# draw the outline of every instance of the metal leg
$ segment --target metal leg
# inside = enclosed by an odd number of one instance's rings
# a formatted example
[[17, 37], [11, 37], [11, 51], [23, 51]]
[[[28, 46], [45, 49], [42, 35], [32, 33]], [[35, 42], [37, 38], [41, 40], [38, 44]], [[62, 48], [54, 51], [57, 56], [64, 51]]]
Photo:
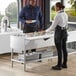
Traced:
[[51, 59], [51, 64], [52, 62], [52, 57]]
[[26, 73], [26, 51], [24, 51], [24, 70]]
[[11, 61], [12, 67], [13, 69], [13, 59], [12, 61], [13, 57], [13, 50], [12, 48], [11, 57]]

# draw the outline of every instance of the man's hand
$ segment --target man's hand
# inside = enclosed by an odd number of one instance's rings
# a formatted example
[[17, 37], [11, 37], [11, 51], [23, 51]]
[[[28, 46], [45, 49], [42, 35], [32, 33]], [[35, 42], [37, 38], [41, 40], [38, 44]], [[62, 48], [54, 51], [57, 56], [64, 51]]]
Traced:
[[32, 23], [32, 20], [26, 20], [25, 22], [28, 24]]
[[43, 32], [41, 33], [44, 34], [47, 32], [45, 30], [43, 30], [39, 32]]

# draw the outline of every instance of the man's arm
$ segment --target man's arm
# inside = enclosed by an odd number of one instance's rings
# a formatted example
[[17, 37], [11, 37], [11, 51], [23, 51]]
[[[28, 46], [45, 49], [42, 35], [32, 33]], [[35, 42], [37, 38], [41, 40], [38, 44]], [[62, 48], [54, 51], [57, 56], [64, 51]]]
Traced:
[[24, 7], [19, 14], [19, 22], [20, 20], [23, 25], [25, 22], [25, 16], [24, 18], [25, 14], [24, 13], [25, 11]]
[[26, 24], [32, 23], [32, 20], [26, 20], [25, 11], [27, 11], [24, 7], [19, 14], [19, 22], [20, 20], [22, 24], [28, 23]]
[[40, 30], [44, 29], [44, 24], [42, 12], [40, 7], [39, 12], [39, 16], [40, 26]]

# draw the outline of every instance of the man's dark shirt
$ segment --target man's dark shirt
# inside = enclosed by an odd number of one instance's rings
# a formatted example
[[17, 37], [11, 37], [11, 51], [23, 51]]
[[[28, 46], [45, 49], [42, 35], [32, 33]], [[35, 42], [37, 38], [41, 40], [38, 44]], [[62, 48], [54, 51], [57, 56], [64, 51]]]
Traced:
[[42, 12], [39, 6], [36, 6], [34, 7], [30, 5], [26, 5], [21, 11], [19, 15], [19, 21], [21, 21], [22, 25], [23, 23], [25, 27], [27, 23], [24, 21], [29, 20], [36, 20], [36, 22], [31, 24], [29, 24], [29, 26], [33, 26], [32, 27], [36, 25], [40, 25], [40, 29], [44, 28], [43, 27], [43, 19]]

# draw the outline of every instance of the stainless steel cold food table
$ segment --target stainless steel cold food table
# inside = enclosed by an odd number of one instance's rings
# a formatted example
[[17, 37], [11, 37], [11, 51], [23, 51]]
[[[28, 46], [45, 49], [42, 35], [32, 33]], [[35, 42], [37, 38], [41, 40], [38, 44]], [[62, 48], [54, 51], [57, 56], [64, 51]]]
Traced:
[[[51, 36], [51, 34], [37, 35], [37, 37], [35, 33], [33, 36], [29, 35], [30, 36], [24, 35], [14, 35], [10, 36], [10, 46], [12, 50], [11, 55], [12, 66], [13, 68], [13, 63], [14, 61], [22, 63], [24, 63], [24, 71], [26, 71], [26, 50], [34, 49], [37, 48], [35, 49], [47, 47], [54, 46], [54, 42], [53, 38], [54, 40], [53, 36], [54, 38], [53, 33]], [[20, 61], [13, 58], [13, 55], [15, 49], [15, 52], [24, 51], [24, 61]]]
[[[24, 71], [26, 71], [26, 50], [33, 49], [37, 48], [35, 49], [47, 47], [54, 46], [54, 34], [48, 34], [38, 35], [35, 33], [36, 34], [25, 35], [27, 34], [23, 34], [19, 35], [21, 34], [16, 35], [18, 34], [10, 36], [10, 46], [12, 50], [11, 55], [12, 66], [13, 68], [13, 64], [14, 60], [16, 62], [24, 63]], [[15, 49], [15, 52], [19, 53], [18, 52], [20, 51], [24, 51], [24, 57], [23, 61], [19, 61], [19, 60], [13, 58], [13, 55]], [[76, 31], [72, 31], [68, 33], [68, 39], [67, 43], [76, 41], [76, 36], [75, 38]]]

